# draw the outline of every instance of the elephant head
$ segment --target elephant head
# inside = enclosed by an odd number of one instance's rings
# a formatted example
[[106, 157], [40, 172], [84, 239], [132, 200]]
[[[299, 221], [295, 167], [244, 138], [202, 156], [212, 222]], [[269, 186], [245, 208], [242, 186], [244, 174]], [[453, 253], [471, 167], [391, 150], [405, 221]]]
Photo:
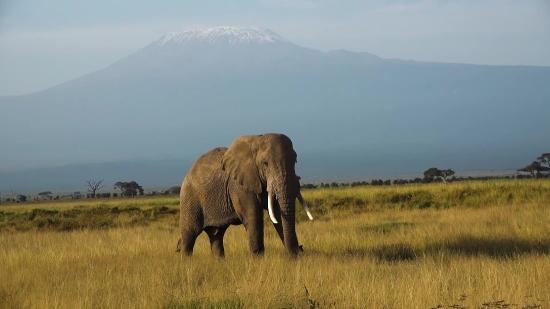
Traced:
[[243, 136], [236, 139], [230, 146], [222, 158], [222, 169], [241, 186], [246, 190], [259, 194], [267, 195], [267, 206], [270, 217], [277, 229], [286, 249], [294, 255], [300, 250], [295, 229], [295, 202], [297, 197], [312, 220], [311, 214], [300, 193], [299, 177], [295, 174], [295, 165], [297, 161], [297, 155], [293, 148], [292, 141], [286, 136], [282, 134], [264, 134], [253, 136]]

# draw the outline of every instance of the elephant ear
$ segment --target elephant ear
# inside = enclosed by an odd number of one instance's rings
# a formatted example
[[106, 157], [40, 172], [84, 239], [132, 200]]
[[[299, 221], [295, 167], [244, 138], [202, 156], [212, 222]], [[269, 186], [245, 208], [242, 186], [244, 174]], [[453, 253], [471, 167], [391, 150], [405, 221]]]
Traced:
[[231, 178], [235, 180], [247, 190], [257, 193], [261, 193], [262, 191], [261, 183], [258, 175], [258, 171], [255, 164], [253, 153], [248, 143], [241, 139], [236, 139], [231, 145], [223, 156], [222, 159], [222, 168], [229, 176]]

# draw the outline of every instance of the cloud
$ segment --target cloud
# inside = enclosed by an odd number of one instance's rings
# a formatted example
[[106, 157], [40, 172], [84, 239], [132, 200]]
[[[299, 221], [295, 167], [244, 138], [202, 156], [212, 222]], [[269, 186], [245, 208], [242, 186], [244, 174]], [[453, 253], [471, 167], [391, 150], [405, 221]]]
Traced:
[[346, 18], [332, 19], [311, 18], [270, 25], [274, 30], [284, 37], [300, 45], [323, 50], [327, 50], [343, 48], [355, 51], [367, 51], [383, 57], [433, 61], [490, 64], [507, 64], [550, 65], [550, 5], [544, 0], [479, 0], [443, 1], [425, 0], [423, 1], [399, 1], [370, 3], [347, 13]]
[[277, 6], [288, 9], [311, 9], [316, 7], [316, 3], [315, 1], [307, 0], [264, 0], [263, 2], [266, 4], [270, 5]]
[[542, 1], [530, 0], [519, 1], [509, 0], [446, 1], [426, 0], [412, 3], [398, 3], [391, 5], [363, 11], [361, 15], [348, 23], [367, 30], [363, 35], [378, 37], [409, 39], [415, 37], [431, 37], [441, 35], [469, 35], [473, 37], [524, 34], [528, 35], [537, 34], [550, 34], [550, 21], [544, 14], [544, 5]]
[[371, 10], [375, 12], [386, 13], [407, 13], [423, 11], [427, 10], [432, 9], [437, 5], [437, 0], [427, 0], [425, 1], [416, 2], [410, 3], [397, 3], [386, 6], [382, 6]]
[[94, 26], [78, 28], [66, 28], [51, 30], [11, 30], [0, 33], [0, 45], [5, 49], [11, 50], [34, 46], [39, 46], [42, 50], [29, 50], [29, 52], [42, 52], [50, 50], [61, 53], [73, 51], [80, 48], [106, 49], [121, 48], [126, 50], [140, 48], [159, 38], [166, 33], [173, 31], [184, 31], [203, 27], [206, 25], [198, 24], [184, 24], [176, 22], [166, 22], [164, 23], [119, 25], [111, 26]]

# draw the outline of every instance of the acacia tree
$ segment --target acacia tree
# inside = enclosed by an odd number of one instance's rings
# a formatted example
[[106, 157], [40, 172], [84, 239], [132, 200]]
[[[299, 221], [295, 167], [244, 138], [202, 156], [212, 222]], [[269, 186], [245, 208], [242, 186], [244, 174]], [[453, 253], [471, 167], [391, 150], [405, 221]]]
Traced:
[[114, 185], [114, 189], [120, 189], [121, 191], [121, 195], [124, 196], [134, 196], [138, 194], [139, 191], [139, 195], [143, 195], [144, 191], [142, 187], [134, 181], [130, 181], [132, 182], [116, 182]]
[[442, 177], [445, 184], [446, 182], [446, 178], [455, 174], [455, 172], [451, 169], [444, 170], [440, 170], [434, 167], [430, 168], [424, 172], [424, 178], [427, 179], [433, 180], [434, 177]]
[[540, 162], [538, 161], [533, 161], [531, 164], [523, 168], [517, 170], [517, 171], [522, 172], [529, 172], [534, 178], [538, 178], [538, 174], [541, 172], [546, 172], [550, 171], [550, 167], [542, 166]]
[[139, 194], [141, 197], [144, 193], [144, 191], [142, 187], [134, 181], [131, 181], [130, 184], [131, 188], [139, 193]]
[[439, 171], [441, 172], [441, 178], [442, 176], [444, 181], [446, 184], [446, 178], [455, 174], [455, 172], [451, 169], [446, 169], [448, 170], [443, 170]]
[[120, 189], [121, 191], [121, 195], [123, 195], [123, 183], [121, 182], [116, 182], [113, 187], [113, 189]]
[[423, 173], [425, 179], [426, 178], [436, 177], [440, 176], [440, 170], [434, 167], [433, 167], [431, 168], [430, 168]]
[[47, 199], [47, 198], [51, 199], [51, 196], [52, 192], [50, 191], [46, 191], [38, 193], [38, 196], [43, 199]]
[[166, 192], [169, 194], [180, 194], [181, 190], [181, 187], [177, 186], [176, 186], [169, 188]]
[[88, 188], [89, 186], [88, 192], [92, 193], [91, 194], [91, 198], [95, 198], [96, 192], [98, 190], [104, 187], [105, 186], [101, 186], [101, 184], [103, 181], [103, 179], [99, 181], [91, 180], [87, 180]]

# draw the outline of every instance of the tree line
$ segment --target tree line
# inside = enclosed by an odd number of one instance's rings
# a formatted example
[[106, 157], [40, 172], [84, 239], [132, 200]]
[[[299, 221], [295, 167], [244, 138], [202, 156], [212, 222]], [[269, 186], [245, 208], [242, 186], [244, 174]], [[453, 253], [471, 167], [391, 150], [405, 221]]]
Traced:
[[[301, 184], [301, 188], [311, 189], [319, 187], [323, 188], [334, 187], [344, 187], [348, 186], [352, 187], [369, 185], [373, 186], [396, 185], [446, 182], [500, 179], [507, 179], [550, 178], [550, 153], [544, 153], [530, 164], [515, 171], [519, 172], [528, 173], [529, 175], [483, 176], [455, 177], [455, 172], [451, 169], [445, 169], [441, 170], [435, 167], [432, 167], [423, 172], [423, 178], [418, 177], [413, 179], [372, 179], [370, 182], [366, 181], [356, 181], [349, 183], [340, 183], [336, 182], [326, 183], [321, 182], [320, 185], [309, 183]], [[144, 196], [167, 195], [180, 194], [180, 186], [175, 186], [163, 191], [152, 191], [146, 194], [143, 188], [136, 181], [122, 182], [116, 182], [113, 186], [113, 190], [120, 190], [120, 193], [116, 192], [111, 193], [97, 192], [105, 187], [102, 180], [97, 181], [95, 180], [87, 180], [87, 193], [85, 195], [78, 191], [73, 192], [72, 194], [58, 195], [54, 197], [51, 191], [46, 191], [40, 192], [32, 199], [37, 202], [44, 200], [55, 200], [69, 198], [73, 199], [88, 198], [107, 198]], [[29, 198], [25, 195], [12, 193], [11, 197], [5, 198], [4, 201], [9, 202], [26, 202]]]
[[301, 185], [301, 188], [311, 189], [316, 188], [343, 187], [350, 186], [348, 187], [364, 186], [368, 185], [373, 186], [396, 185], [430, 183], [442, 183], [462, 181], [470, 181], [479, 180], [483, 181], [497, 179], [509, 179], [550, 178], [550, 153], [544, 153], [529, 165], [515, 171], [529, 173], [529, 175], [525, 175], [521, 174], [517, 175], [493, 176], [479, 176], [455, 177], [455, 172], [451, 169], [447, 169], [441, 170], [435, 167], [432, 167], [423, 172], [423, 178], [418, 177], [413, 179], [388, 179], [384, 180], [380, 179], [372, 179], [370, 182], [366, 181], [359, 181], [344, 183], [333, 182], [331, 183], [321, 183], [319, 186], [311, 183], [305, 183]]
[[87, 193], [83, 193], [79, 191], [75, 191], [71, 193], [54, 195], [51, 191], [44, 191], [32, 196], [31, 195], [17, 194], [12, 191], [10, 197], [0, 198], [0, 201], [17, 203], [30, 201], [37, 202], [48, 200], [95, 198], [109, 198], [126, 197], [145, 196], [168, 195], [180, 194], [180, 186], [174, 186], [162, 191], [151, 191], [145, 194], [145, 190], [136, 181], [122, 182], [116, 182], [113, 186], [113, 190], [120, 190], [120, 192], [97, 192], [105, 187], [103, 179], [98, 181], [94, 180], [86, 180]]

